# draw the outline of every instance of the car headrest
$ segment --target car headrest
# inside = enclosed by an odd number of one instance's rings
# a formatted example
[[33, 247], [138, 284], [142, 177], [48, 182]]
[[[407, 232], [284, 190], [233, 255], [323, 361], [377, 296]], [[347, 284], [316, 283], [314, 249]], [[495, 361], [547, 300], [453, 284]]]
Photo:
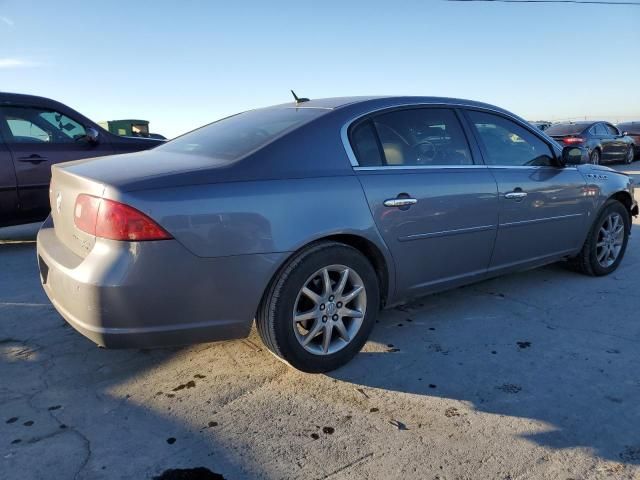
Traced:
[[396, 143], [383, 143], [383, 148], [386, 161], [388, 165], [404, 165], [405, 161], [402, 146]]

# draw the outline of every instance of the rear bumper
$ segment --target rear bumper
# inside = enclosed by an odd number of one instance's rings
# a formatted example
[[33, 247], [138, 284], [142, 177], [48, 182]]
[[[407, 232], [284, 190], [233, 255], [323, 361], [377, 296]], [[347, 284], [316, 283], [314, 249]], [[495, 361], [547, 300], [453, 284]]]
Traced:
[[122, 242], [99, 239], [85, 258], [77, 256], [62, 244], [55, 234], [50, 217], [38, 233], [37, 250], [43, 288], [56, 309], [72, 327], [99, 345], [112, 348], [149, 347], [176, 345], [241, 338], [248, 334], [263, 291], [285, 254], [262, 254], [212, 258], [196, 257], [175, 240], [148, 242]]

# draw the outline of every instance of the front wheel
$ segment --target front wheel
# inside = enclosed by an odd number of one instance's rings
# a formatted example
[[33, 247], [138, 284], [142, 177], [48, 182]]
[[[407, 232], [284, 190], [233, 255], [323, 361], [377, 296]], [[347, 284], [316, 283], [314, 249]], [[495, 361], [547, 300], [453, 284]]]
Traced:
[[625, 163], [627, 164], [631, 164], [634, 160], [635, 153], [634, 146], [630, 146], [627, 153], [625, 157]]
[[626, 207], [616, 200], [608, 200], [598, 217], [592, 226], [581, 252], [568, 262], [574, 269], [582, 273], [592, 276], [601, 276], [609, 274], [617, 269], [625, 253], [628, 241], [630, 228], [630, 217]]
[[272, 282], [261, 303], [256, 318], [257, 329], [267, 348], [280, 359], [300, 370], [313, 373], [330, 371], [347, 363], [364, 345], [373, 327], [379, 308], [379, 289], [377, 276], [370, 262], [357, 250], [347, 245], [333, 242], [323, 242], [307, 248], [292, 258]]

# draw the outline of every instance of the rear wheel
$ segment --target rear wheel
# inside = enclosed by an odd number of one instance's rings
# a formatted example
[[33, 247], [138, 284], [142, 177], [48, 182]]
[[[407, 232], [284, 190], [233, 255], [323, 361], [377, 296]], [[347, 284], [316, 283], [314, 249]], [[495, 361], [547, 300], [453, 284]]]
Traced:
[[615, 271], [623, 258], [626, 250], [630, 228], [630, 218], [627, 209], [619, 202], [615, 200], [609, 200], [592, 226], [581, 252], [568, 262], [574, 269], [582, 273], [593, 276], [603, 276]]
[[307, 248], [292, 258], [273, 281], [261, 302], [256, 319], [257, 329], [263, 341], [272, 353], [295, 368], [307, 372], [324, 372], [332, 370], [348, 362], [363, 346], [372, 330], [379, 307], [379, 288], [376, 274], [371, 264], [358, 250], [343, 244], [332, 242], [324, 242]]
[[594, 149], [590, 156], [590, 163], [596, 165], [600, 164], [600, 152], [598, 149]]

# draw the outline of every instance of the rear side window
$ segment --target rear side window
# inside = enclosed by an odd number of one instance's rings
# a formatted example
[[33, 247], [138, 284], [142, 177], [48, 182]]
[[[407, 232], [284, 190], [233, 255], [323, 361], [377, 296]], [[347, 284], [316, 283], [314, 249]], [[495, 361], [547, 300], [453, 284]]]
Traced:
[[235, 160], [268, 143], [280, 135], [324, 114], [326, 110], [307, 108], [269, 108], [249, 111], [225, 118], [200, 128], [175, 139], [154, 149], [183, 153], [208, 156], [224, 160]]
[[360, 166], [379, 166], [383, 164], [383, 161], [378, 144], [374, 127], [372, 121], [366, 121], [356, 126], [352, 133], [352, 141], [357, 159]]
[[[456, 115], [452, 110], [440, 108], [414, 108], [403, 110], [398, 110], [374, 116], [371, 121], [360, 126], [353, 132], [352, 137], [360, 165], [410, 166], [441, 166], [472, 165], [473, 161], [467, 141]], [[377, 142], [372, 143], [371, 139], [376, 140], [373, 133], [374, 129], [382, 151], [381, 153]]]
[[609, 134], [607, 130], [604, 125], [600, 123], [595, 126], [595, 135], [598, 136], [608, 136]]
[[497, 115], [476, 111], [468, 111], [469, 116], [477, 131], [486, 152], [486, 163], [490, 165], [509, 166], [553, 166], [554, 162], [551, 149], [545, 142], [531, 132], [512, 121]]

